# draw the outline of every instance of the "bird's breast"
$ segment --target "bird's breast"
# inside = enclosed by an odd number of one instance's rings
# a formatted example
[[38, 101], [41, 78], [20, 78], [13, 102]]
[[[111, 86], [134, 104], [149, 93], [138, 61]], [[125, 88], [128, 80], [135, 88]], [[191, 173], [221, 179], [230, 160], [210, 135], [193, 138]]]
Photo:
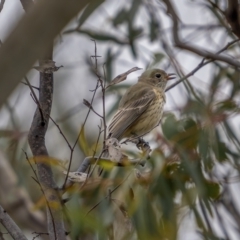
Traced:
[[165, 103], [165, 96], [164, 92], [162, 95], [161, 93], [157, 91], [156, 96], [156, 98], [151, 102], [150, 102], [148, 107], [146, 110], [130, 128], [128, 132], [128, 136], [130, 131], [130, 135], [140, 136], [145, 134], [152, 130], [152, 129], [158, 125], [162, 117], [163, 111], [163, 107]]

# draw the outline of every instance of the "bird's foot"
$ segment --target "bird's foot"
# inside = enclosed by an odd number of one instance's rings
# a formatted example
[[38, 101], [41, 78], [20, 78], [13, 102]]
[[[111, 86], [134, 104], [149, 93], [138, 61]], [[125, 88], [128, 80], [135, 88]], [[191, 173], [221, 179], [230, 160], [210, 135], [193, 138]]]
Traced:
[[150, 152], [152, 151], [150, 147], [148, 142], [144, 141], [144, 139], [142, 138], [129, 138], [123, 142], [121, 143], [123, 144], [127, 144], [127, 142], [129, 142], [134, 143], [137, 147], [137, 148], [143, 152], [143, 156], [145, 156], [145, 158], [149, 159], [150, 157]]
[[138, 143], [136, 144], [137, 148], [141, 150], [143, 153], [143, 155], [147, 157], [148, 160], [150, 157], [150, 152], [152, 151], [150, 147], [148, 142], [147, 142], [142, 138], [138, 138]]

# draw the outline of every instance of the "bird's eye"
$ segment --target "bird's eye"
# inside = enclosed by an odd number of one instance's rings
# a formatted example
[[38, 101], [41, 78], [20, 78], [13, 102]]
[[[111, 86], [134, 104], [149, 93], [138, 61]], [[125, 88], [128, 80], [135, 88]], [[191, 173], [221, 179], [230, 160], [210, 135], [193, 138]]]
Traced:
[[155, 76], [158, 78], [161, 78], [161, 74], [157, 73]]

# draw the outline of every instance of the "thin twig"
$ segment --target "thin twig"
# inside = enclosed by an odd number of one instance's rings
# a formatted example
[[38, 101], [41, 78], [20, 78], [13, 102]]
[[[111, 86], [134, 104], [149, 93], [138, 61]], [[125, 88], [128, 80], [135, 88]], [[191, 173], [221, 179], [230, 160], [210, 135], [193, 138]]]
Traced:
[[[37, 90], [39, 90], [39, 87], [38, 87], [31, 85], [32, 87], [33, 88]], [[22, 81], [20, 82], [23, 84], [29, 86], [29, 84]]]
[[86, 216], [93, 210], [98, 206], [99, 206], [101, 202], [109, 197], [109, 194], [111, 194], [117, 190], [126, 180], [127, 182], [127, 180], [130, 176], [132, 173], [133, 172], [130, 172], [127, 177], [112, 190], [109, 191], [107, 195], [108, 196], [106, 196], [95, 205], [86, 213]]
[[60, 127], [56, 122], [57, 121], [54, 121], [52, 117], [49, 115], [48, 115], [51, 120], [58, 129], [60, 133], [63, 137], [67, 144], [71, 151], [72, 149], [72, 148], [69, 142], [66, 137], [63, 133]]
[[[73, 156], [73, 152], [79, 139], [81, 135], [87, 120], [90, 113], [91, 109], [89, 109], [86, 116], [83, 124], [80, 131], [74, 144], [71, 150], [69, 164], [67, 172], [64, 183], [62, 187], [62, 189], [64, 189], [68, 179], [68, 177], [70, 170], [71, 165]], [[92, 104], [94, 100], [96, 93], [97, 90], [99, 85], [99, 82], [97, 82], [95, 90], [93, 93], [93, 94], [90, 104]]]
[[[203, 58], [199, 64], [198, 64], [196, 68], [195, 68], [190, 72], [182, 78], [177, 81], [173, 84], [166, 88], [165, 92], [166, 92], [173, 88], [177, 85], [182, 82], [189, 77], [193, 75], [200, 69], [204, 66], [214, 61], [214, 59], [211, 59], [207, 61], [206, 60], [205, 62], [206, 58]], [[235, 39], [237, 40], [234, 40], [230, 42], [223, 48], [217, 52], [215, 53], [218, 54], [219, 54], [226, 50], [232, 45], [239, 41], [240, 41], [240, 39]]]
[[[103, 116], [103, 123], [104, 131], [103, 148], [105, 148], [105, 143], [107, 131], [106, 118], [105, 103], [105, 92], [106, 88], [105, 90], [106, 82], [104, 81], [100, 81], [101, 86], [102, 90], [102, 100]], [[104, 66], [103, 64], [104, 77], [106, 80], [106, 75]]]
[[230, 65], [235, 67], [240, 68], [240, 62], [234, 59], [227, 56], [223, 56], [215, 53], [213, 53], [204, 49], [199, 48], [196, 46], [189, 43], [185, 43], [180, 39], [179, 32], [179, 18], [173, 5], [171, 1], [172, 0], [163, 0], [167, 7], [167, 13], [171, 15], [171, 19], [173, 23], [172, 32], [174, 41], [176, 46], [180, 48], [180, 49], [184, 49], [194, 53], [203, 57], [208, 58], [215, 61], [215, 60], [224, 62]]
[[92, 107], [92, 103], [91, 105], [86, 99], [83, 99], [83, 101], [84, 105], [88, 107], [90, 109], [98, 116], [101, 118], [103, 118], [103, 116], [102, 116], [94, 110], [93, 105]]
[[[56, 228], [54, 220], [53, 214], [51, 210], [50, 206], [44, 191], [40, 182], [38, 178], [38, 176], [35, 169], [33, 167], [28, 157], [27, 152], [22, 149], [23, 153], [24, 152], [26, 159], [28, 162], [36, 178], [36, 180], [33, 176], [33, 178], [39, 186], [44, 197], [48, 208], [51, 216], [54, 230], [55, 234], [56, 232]], [[35, 159], [34, 160], [35, 162]], [[56, 237], [56, 234], [55, 235]]]
[[33, 89], [33, 88], [30, 83], [26, 76], [24, 77], [26, 81], [28, 86], [29, 86], [31, 92], [34, 98], [34, 100], [38, 107], [40, 112], [42, 123], [45, 123], [44, 117], [43, 115], [42, 108], [38, 99]]

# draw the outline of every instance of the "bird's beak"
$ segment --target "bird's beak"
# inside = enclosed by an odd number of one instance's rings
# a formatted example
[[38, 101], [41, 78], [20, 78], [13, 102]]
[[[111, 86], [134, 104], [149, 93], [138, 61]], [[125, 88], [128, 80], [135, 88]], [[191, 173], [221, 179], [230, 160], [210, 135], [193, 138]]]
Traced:
[[169, 75], [168, 73], [167, 80], [171, 80], [176, 78], [176, 74], [174, 73], [170, 73]]

